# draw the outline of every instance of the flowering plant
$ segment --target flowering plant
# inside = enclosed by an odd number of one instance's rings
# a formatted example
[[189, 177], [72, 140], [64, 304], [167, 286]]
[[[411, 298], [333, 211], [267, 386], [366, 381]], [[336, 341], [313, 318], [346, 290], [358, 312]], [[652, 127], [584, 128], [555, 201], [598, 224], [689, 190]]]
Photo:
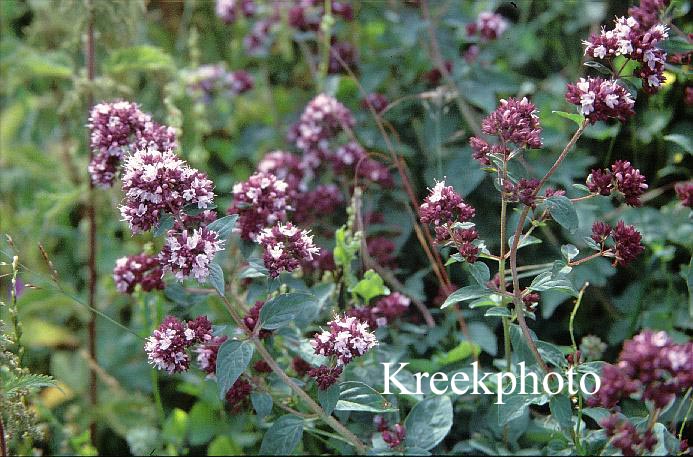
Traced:
[[71, 9], [13, 2], [1, 22], [3, 52], [17, 69], [0, 90], [3, 126], [0, 142], [10, 166], [0, 170], [3, 214], [0, 285], [3, 298], [0, 317], [0, 454], [130, 452], [134, 454], [429, 454], [663, 455], [688, 453], [693, 385], [691, 243], [690, 120], [690, 23], [680, 2], [644, 0], [629, 9], [620, 4], [445, 4], [423, 0], [388, 4], [329, 0], [169, 2], [119, 4], [89, 0], [70, 3], [85, 19], [75, 26]]

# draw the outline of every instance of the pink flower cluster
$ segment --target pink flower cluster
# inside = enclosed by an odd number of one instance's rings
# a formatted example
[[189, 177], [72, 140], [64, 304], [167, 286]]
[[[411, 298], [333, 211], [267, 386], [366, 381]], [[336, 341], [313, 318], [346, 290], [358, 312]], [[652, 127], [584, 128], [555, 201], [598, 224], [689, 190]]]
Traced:
[[681, 182], [683, 183], [678, 183], [675, 187], [676, 194], [678, 198], [681, 202], [683, 206], [693, 208], [693, 182]]
[[113, 276], [118, 292], [130, 294], [134, 292], [136, 286], [139, 284], [144, 291], [148, 292], [152, 290], [163, 290], [165, 286], [162, 278], [163, 274], [159, 260], [156, 256], [151, 256], [143, 253], [138, 255], [124, 257], [117, 259], [113, 274]]
[[301, 230], [290, 223], [283, 225], [279, 223], [273, 227], [264, 229], [257, 237], [256, 240], [264, 249], [263, 259], [265, 266], [269, 271], [271, 277], [277, 277], [282, 271], [291, 272], [300, 267], [302, 262], [307, 262], [312, 261], [314, 255], [317, 255], [321, 251], [313, 244], [313, 237], [305, 230]]
[[466, 29], [467, 36], [479, 35], [484, 40], [488, 41], [498, 39], [505, 31], [508, 27], [508, 21], [501, 15], [488, 11], [479, 13], [475, 22], [467, 24]]
[[362, 107], [367, 109], [371, 106], [376, 113], [380, 113], [386, 109], [389, 103], [387, 98], [381, 93], [374, 92], [369, 94], [362, 100], [361, 105]]
[[[619, 221], [614, 229], [603, 221], [596, 221], [592, 227], [592, 234], [591, 238], [599, 245], [602, 251], [615, 257], [614, 264], [618, 264], [624, 266], [636, 259], [642, 252], [644, 248], [641, 243], [641, 234], [631, 225], [626, 225], [623, 221]], [[609, 237], [613, 240], [614, 246], [608, 250], [606, 247], [606, 243]]]
[[197, 354], [197, 358], [196, 358], [199, 368], [206, 373], [208, 378], [214, 378], [216, 373], [216, 363], [218, 352], [220, 347], [228, 338], [224, 336], [213, 337], [213, 338], [197, 347], [194, 352]]
[[152, 120], [150, 115], [142, 112], [137, 104], [124, 101], [118, 101], [111, 103], [100, 103], [94, 106], [90, 113], [88, 124], [90, 131], [90, 146], [94, 154], [88, 168], [93, 184], [102, 187], [110, 187], [115, 180], [121, 160], [125, 153], [138, 149], [152, 147], [162, 150], [174, 149], [177, 147], [175, 131], [171, 128], [158, 124]]
[[190, 230], [184, 230], [180, 232], [169, 231], [165, 244], [159, 256], [160, 261], [164, 272], [172, 272], [178, 281], [192, 276], [199, 282], [205, 282], [210, 274], [209, 268], [217, 252], [223, 250], [224, 241], [220, 240], [217, 233], [205, 227]]
[[634, 18], [643, 28], [649, 28], [659, 23], [659, 14], [668, 7], [670, 0], [640, 0], [639, 5], [628, 8], [628, 14]]
[[120, 209], [123, 219], [127, 221], [133, 233], [147, 231], [159, 224], [160, 217], [166, 213], [178, 214], [185, 205], [193, 204], [200, 208], [210, 207], [214, 199], [213, 184], [204, 173], [188, 166], [186, 162], [180, 159], [170, 150], [159, 151], [153, 148], [139, 150], [125, 158], [122, 188], [125, 193], [125, 199]]
[[324, 330], [320, 333], [315, 335], [310, 344], [314, 348], [315, 354], [330, 357], [335, 356], [337, 366], [343, 366], [352, 361], [354, 357], [362, 356], [371, 349], [378, 344], [374, 334], [368, 330], [368, 324], [350, 316], [336, 316], [333, 321], [328, 322], [329, 330]]
[[395, 448], [401, 445], [406, 438], [406, 428], [401, 424], [397, 423], [391, 428], [390, 428], [387, 420], [383, 416], [377, 415], [374, 418], [374, 424], [378, 432], [380, 432], [384, 442], [391, 448]]
[[646, 455], [646, 452], [652, 452], [657, 443], [657, 438], [651, 430], [645, 430], [642, 434], [638, 432], [633, 424], [626, 418], [617, 414], [612, 414], [601, 421], [600, 425], [604, 428], [612, 446], [620, 450], [624, 456]]
[[366, 322], [370, 328], [378, 328], [383, 327], [405, 313], [409, 308], [411, 300], [398, 292], [394, 292], [389, 295], [379, 299], [374, 306], [354, 307], [347, 311], [347, 316], [353, 317], [362, 322]]
[[611, 169], [596, 170], [592, 170], [586, 181], [586, 185], [591, 192], [606, 196], [610, 195], [614, 190], [618, 190], [624, 195], [626, 203], [631, 206], [641, 206], [640, 197], [648, 187], [645, 176], [641, 174], [639, 170], [634, 168], [630, 162], [620, 160], [611, 165]]
[[293, 139], [297, 147], [305, 152], [326, 151], [328, 144], [328, 140], [333, 139], [339, 132], [354, 127], [355, 121], [349, 109], [332, 97], [325, 94], [320, 94], [308, 103], [298, 122], [292, 129], [290, 139]]
[[540, 182], [538, 179], [534, 178], [529, 179], [521, 178], [517, 183], [513, 183], [507, 180], [504, 184], [506, 194], [509, 201], [517, 201], [532, 208], [536, 208], [536, 194], [538, 190]]
[[468, 222], [475, 214], [475, 209], [471, 206], [465, 203], [461, 196], [454, 190], [452, 186], [446, 186], [444, 180], [436, 183], [436, 184], [419, 208], [419, 215], [422, 223], [429, 224], [433, 224], [436, 235], [436, 242], [443, 243], [450, 239], [450, 234], [456, 222]]
[[194, 345], [208, 342], [213, 339], [211, 323], [205, 316], [200, 316], [191, 321], [183, 322], [172, 316], [167, 316], [161, 324], [146, 341], [144, 348], [148, 356], [148, 362], [158, 369], [166, 371], [170, 374], [187, 371], [189, 367], [189, 356], [186, 350]]
[[668, 29], [662, 24], [656, 24], [645, 27], [632, 16], [616, 18], [614, 22], [614, 28], [610, 30], [603, 29], [599, 35], [593, 35], [589, 40], [584, 42], [585, 48], [585, 54], [597, 59], [611, 59], [617, 56], [623, 56], [641, 64], [635, 74], [641, 78], [644, 90], [649, 93], [655, 93], [664, 81], [663, 71], [666, 60], [666, 53], [656, 46], [668, 38]]
[[237, 226], [242, 238], [246, 240], [255, 240], [263, 228], [274, 225], [275, 223], [287, 220], [287, 211], [293, 210], [287, 183], [272, 174], [260, 172], [253, 175], [245, 182], [235, 184], [232, 191], [234, 199], [232, 206], [228, 209], [228, 214], [239, 214]]
[[361, 356], [378, 344], [374, 334], [368, 331], [369, 324], [351, 316], [345, 315], [341, 317], [337, 316], [333, 321], [328, 322], [329, 330], [324, 330], [314, 336], [310, 343], [314, 350], [315, 354], [335, 358], [335, 366], [329, 367], [324, 365], [310, 370], [308, 374], [316, 380], [320, 389], [325, 390], [335, 383], [342, 371], [343, 367], [352, 361], [354, 357]]
[[254, 84], [253, 80], [249, 73], [244, 70], [229, 72], [222, 63], [212, 65], [203, 65], [186, 75], [186, 85], [190, 93], [195, 96], [201, 95], [206, 102], [209, 102], [213, 96], [218, 95], [224, 96], [231, 95], [237, 95], [248, 91], [253, 88]]
[[654, 331], [646, 330], [625, 342], [616, 365], [605, 365], [602, 372], [600, 390], [588, 400], [588, 405], [614, 408], [621, 399], [636, 396], [644, 400], [651, 401], [658, 408], [663, 408], [678, 394], [682, 393], [693, 386], [693, 342], [682, 344], [675, 344], [664, 331]]
[[586, 117], [590, 124], [614, 118], [624, 122], [634, 114], [634, 102], [629, 92], [615, 81], [611, 80], [606, 80], [600, 77], [591, 77], [587, 79], [581, 78], [579, 82], [567, 85], [566, 100], [570, 103], [579, 106], [579, 112]]
[[482, 130], [484, 134], [498, 137], [500, 143], [491, 145], [483, 139], [476, 137], [470, 137], [470, 143], [473, 153], [473, 157], [483, 165], [490, 165], [489, 154], [496, 155], [504, 159], [512, 152], [508, 144], [513, 144], [519, 148], [542, 148], [541, 133], [541, 128], [535, 105], [526, 98], [518, 99], [510, 98], [501, 101], [497, 109], [482, 121]]
[[257, 12], [257, 6], [254, 0], [217, 0], [215, 10], [218, 17], [224, 22], [228, 24], [234, 23], [237, 19], [239, 13], [244, 15], [246, 17], [251, 17]]

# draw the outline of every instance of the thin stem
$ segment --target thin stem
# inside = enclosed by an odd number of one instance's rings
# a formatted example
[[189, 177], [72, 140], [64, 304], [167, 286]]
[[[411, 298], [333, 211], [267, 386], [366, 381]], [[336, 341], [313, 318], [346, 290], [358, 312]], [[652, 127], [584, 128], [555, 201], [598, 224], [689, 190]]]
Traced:
[[331, 34], [334, 21], [331, 14], [332, 2], [331, 0], [324, 0], [324, 13], [321, 24], [322, 40], [322, 57], [320, 63], [320, 82], [322, 90], [324, 90], [328, 73], [331, 47]]
[[[587, 281], [580, 290], [573, 309], [570, 315], [569, 324], [569, 332], [572, 344], [573, 354], [573, 361], [574, 365], [579, 365], [578, 349], [574, 335], [574, 319], [580, 306], [584, 293], [589, 284]], [[582, 409], [583, 405], [582, 400], [582, 396], [578, 394], [578, 418], [575, 432], [574, 433], [574, 442], [579, 453], [582, 454], [582, 447], [580, 441], [580, 431], [582, 415]]]
[[8, 452], [6, 442], [4, 426], [4, 423], [2, 419], [2, 415], [0, 412], [0, 450], [1, 454], [0, 454], [2, 457], [6, 457], [8, 456]]
[[601, 251], [576, 261], [572, 261], [568, 263], [569, 266], [574, 267], [594, 259], [600, 257], [604, 256], [605, 251]]
[[[501, 204], [500, 227], [500, 253], [498, 262], [499, 264], [499, 284], [501, 292], [505, 292], [505, 288], [506, 246], [507, 202], [504, 187], [507, 177], [507, 160], [503, 160], [503, 165], [502, 176], [500, 184]], [[506, 371], [510, 372], [512, 359], [509, 328], [510, 323], [508, 317], [502, 317], [504, 341], [504, 347], [506, 363]]]
[[[513, 282], [514, 301], [518, 322], [521, 328], [527, 344], [541, 368], [548, 373], [548, 367], [541, 357], [535, 344], [532, 338], [527, 324], [524, 315], [522, 296], [520, 288], [517, 267], [517, 252], [524, 225], [531, 207], [525, 206], [520, 216], [515, 232], [510, 252], [510, 260]], [[558, 168], [584, 131], [588, 124], [586, 119], [572, 137], [563, 150], [552, 167], [542, 179], [532, 195], [535, 197], [553, 174]]]
[[312, 410], [325, 422], [346, 439], [356, 450], [360, 454], [366, 454], [367, 448], [363, 442], [347, 428], [334, 418], [326, 413], [319, 404], [314, 401], [311, 397], [292, 380], [276, 362], [264, 346], [262, 342], [257, 335], [252, 334], [227, 298], [221, 293], [219, 294], [231, 316], [236, 323], [246, 334], [251, 335], [249, 339], [255, 347], [258, 353], [262, 358], [270, 367], [274, 373], [280, 377], [282, 381], [302, 399], [307, 405]]
[[[88, 303], [91, 308], [95, 308], [97, 279], [96, 254], [97, 247], [96, 242], [96, 234], [97, 230], [95, 210], [95, 191], [93, 181], [89, 179], [87, 214], [89, 227], [88, 232]], [[92, 0], [87, 0], [87, 38], [85, 60], [88, 81], [93, 82], [95, 75], [94, 8]], [[90, 357], [95, 361], [97, 360], [96, 349], [96, 313], [91, 312], [88, 324], [88, 347]], [[95, 370], [91, 368], [89, 379], [89, 401], [92, 408], [96, 408], [98, 402], [97, 375]], [[87, 100], [89, 110], [94, 105], [93, 87], [89, 87]], [[90, 426], [91, 442], [94, 443], [96, 432], [96, 423], [91, 421]], [[89, 158], [92, 159], [93, 152], [89, 146]]]

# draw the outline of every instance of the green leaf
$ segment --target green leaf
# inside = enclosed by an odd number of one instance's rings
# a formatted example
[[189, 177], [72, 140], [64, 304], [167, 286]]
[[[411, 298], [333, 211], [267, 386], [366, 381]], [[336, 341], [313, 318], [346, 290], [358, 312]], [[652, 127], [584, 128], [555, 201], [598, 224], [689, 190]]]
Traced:
[[540, 274], [535, 277], [529, 287], [529, 289], [538, 292], [550, 290], [558, 290], [572, 295], [577, 296], [578, 292], [574, 287], [571, 281], [564, 276], [560, 275], [554, 275], [553, 272], [548, 271]]
[[209, 277], [208, 281], [220, 295], [224, 296], [225, 287], [224, 274], [222, 269], [220, 265], [213, 261], [209, 266]]
[[552, 111], [552, 113], [554, 113], [562, 117], [570, 120], [574, 122], [580, 127], [583, 123], [585, 119], [583, 115], [577, 114], [573, 114], [565, 112], [559, 111]]
[[553, 417], [558, 423], [561, 428], [568, 436], [572, 436], [572, 411], [571, 402], [568, 396], [562, 394], [551, 397], [549, 404], [550, 404], [550, 410]]
[[155, 229], [154, 228], [153, 235], [156, 237], [158, 237], [165, 234], [173, 227], [174, 223], [174, 218], [171, 214], [165, 213], [160, 219]]
[[404, 424], [407, 431], [405, 442], [407, 447], [415, 447], [426, 450], [430, 450], [440, 443], [448, 435], [453, 423], [453, 410], [450, 398], [446, 396], [438, 396], [426, 399], [416, 404], [412, 409], [406, 418]]
[[225, 240], [229, 238], [233, 231], [235, 227], [238, 218], [237, 214], [227, 216], [223, 217], [214, 221], [207, 226], [208, 229], [217, 232], [218, 236], [220, 240]]
[[462, 288], [455, 291], [449, 295], [445, 301], [441, 306], [441, 310], [455, 303], [472, 300], [487, 295], [490, 291], [490, 289], [484, 287], [474, 286], [467, 286]]
[[577, 213], [572, 202], [566, 196], [554, 196], [546, 199], [546, 206], [554, 220], [571, 233], [574, 233], [577, 229], [579, 225], [579, 221]]
[[213, 440], [208, 447], [207, 452], [207, 456], [217, 456], [240, 455], [242, 450], [231, 440], [228, 436], [220, 435]]
[[664, 140], [672, 142], [684, 149], [684, 151], [690, 154], [693, 154], [693, 142], [690, 136], [685, 135], [681, 134], [670, 134], [663, 136]]
[[549, 400], [548, 395], [544, 394], [537, 395], [529, 394], [525, 395], [519, 394], [511, 394], [504, 400], [504, 404], [499, 405], [499, 426], [503, 426], [516, 419], [522, 416], [531, 404], [541, 405], [546, 404]]
[[288, 414], [277, 419], [264, 435], [259, 452], [260, 455], [290, 455], [298, 444], [302, 438], [304, 422], [302, 418]]
[[561, 247], [561, 253], [568, 263], [569, 262], [579, 254], [579, 251], [577, 247], [571, 244], [566, 244]]
[[490, 279], [490, 271], [488, 266], [484, 262], [480, 261], [476, 261], [475, 263], [466, 263], [465, 268], [474, 278], [480, 286], [485, 287]]
[[462, 341], [454, 348], [446, 353], [435, 355], [432, 360], [435, 365], [442, 366], [448, 365], [468, 358], [475, 354], [480, 354], [480, 349], [478, 345], [468, 341]]
[[604, 65], [598, 62], [594, 61], [586, 61], [588, 62], [584, 62], [584, 65], [597, 70], [601, 74], [610, 76], [612, 74], [610, 69], [608, 68]]
[[350, 291], [360, 296], [366, 304], [370, 302], [371, 299], [375, 297], [389, 294], [389, 289], [385, 287], [383, 279], [373, 270], [369, 270], [364, 273], [364, 278], [355, 285]]
[[216, 366], [216, 373], [219, 390], [219, 398], [224, 399], [227, 392], [233, 385], [247, 367], [252, 357], [254, 350], [254, 346], [249, 341], [227, 340], [220, 347], [218, 351]]
[[280, 295], [270, 300], [263, 305], [260, 311], [260, 322], [263, 329], [274, 330], [280, 328], [288, 324], [292, 321], [300, 314], [304, 307], [313, 304], [317, 301], [315, 296], [311, 294], [300, 292], [290, 293]]
[[[518, 244], [518, 249], [531, 245], [536, 244], [541, 244], [543, 241], [540, 239], [531, 235], [523, 235]], [[512, 246], [514, 239], [514, 234], [508, 239], [508, 246]]]
[[256, 413], [258, 417], [262, 418], [267, 416], [271, 413], [273, 405], [273, 401], [272, 396], [268, 394], [263, 392], [253, 392], [251, 395], [251, 402]]
[[318, 389], [317, 397], [321, 406], [329, 416], [333, 412], [335, 408], [340, 397], [340, 386], [335, 384], [331, 386], [325, 390]]
[[189, 416], [188, 439], [191, 445], [197, 446], [206, 443], [214, 437], [216, 431], [215, 426], [217, 422], [216, 413], [206, 402], [197, 402], [190, 411]]
[[510, 318], [512, 315], [510, 311], [507, 308], [503, 307], [497, 307], [497, 306], [489, 309], [485, 312], [484, 316], [487, 317], [505, 317]]
[[392, 407], [381, 394], [369, 386], [361, 382], [353, 381], [347, 381], [339, 384], [340, 392], [339, 399], [336, 404], [335, 410], [340, 411], [384, 412], [393, 411]]
[[248, 261], [248, 266], [238, 274], [240, 279], [248, 278], [267, 277], [269, 273], [268, 269], [264, 265], [264, 260], [257, 258], [249, 258]]
[[141, 45], [112, 51], [104, 66], [105, 72], [113, 74], [131, 73], [137, 71], [174, 71], [175, 67], [174, 62], [172, 57], [160, 48], [146, 45]]
[[9, 378], [2, 379], [2, 393], [7, 395], [19, 390], [27, 389], [32, 391], [44, 387], [54, 386], [55, 382], [51, 376], [39, 374], [26, 374], [18, 376], [11, 374], [7, 377]]

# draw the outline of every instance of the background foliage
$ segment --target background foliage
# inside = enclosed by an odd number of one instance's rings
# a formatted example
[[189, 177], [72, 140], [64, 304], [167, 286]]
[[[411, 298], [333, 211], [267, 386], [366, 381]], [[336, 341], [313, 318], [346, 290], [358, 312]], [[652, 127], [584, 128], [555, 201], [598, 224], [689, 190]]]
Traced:
[[[55, 386], [41, 388], [34, 403], [45, 437], [32, 443], [47, 453], [149, 453], [152, 448], [168, 453], [257, 453], [265, 430], [277, 415], [267, 422], [252, 410], [230, 414], [219, 401], [215, 384], [194, 373], [160, 379], [163, 412], [154, 405], [150, 370], [137, 335], [147, 335], [159, 318], [151, 310], [224, 318], [219, 303], [142, 294], [131, 297], [118, 294], [110, 274], [117, 257], [138, 253], [149, 238], [130, 236], [115, 210], [121, 196], [118, 190], [97, 192], [98, 254], [98, 311], [127, 327], [132, 334], [103, 317], [97, 320], [97, 352], [100, 398], [97, 409], [88, 405], [89, 358], [85, 349], [87, 255], [85, 206], [87, 191], [87, 94], [100, 101], [121, 98], [138, 102], [154, 119], [180, 129], [181, 155], [215, 181], [218, 208], [228, 208], [232, 184], [248, 177], [265, 151], [287, 148], [286, 133], [307, 102], [321, 89], [333, 94], [356, 114], [358, 139], [371, 151], [386, 153], [385, 143], [368, 111], [361, 107], [362, 92], [380, 92], [397, 104], [384, 115], [397, 133], [396, 151], [407, 162], [419, 198], [443, 175], [477, 210], [476, 222], [482, 239], [497, 240], [499, 207], [492, 181], [473, 161], [467, 139], [472, 133], [454, 97], [430, 83], [424, 75], [435, 67], [428, 28], [419, 8], [406, 2], [354, 2], [355, 21], [337, 21], [331, 33], [357, 46], [356, 80], [344, 73], [322, 78], [311, 73], [311, 35], [282, 27], [267, 55], [249, 56], [241, 45], [252, 24], [243, 18], [228, 26], [216, 18], [212, 1], [93, 2], [96, 21], [96, 80], [89, 82], [84, 69], [85, 1], [5, 0], [0, 5], [0, 233], [11, 235], [12, 245], [3, 240], [2, 260], [9, 263], [14, 252], [26, 269], [20, 274], [19, 319], [22, 324], [23, 364], [33, 372], [53, 375]], [[678, 342], [686, 341], [693, 327], [689, 312], [693, 231], [688, 209], [676, 203], [673, 185], [691, 178], [691, 106], [684, 103], [689, 72], [671, 67], [663, 91], [637, 99], [637, 116], [625, 125], [599, 123], [589, 129], [553, 180], [573, 197], [579, 195], [571, 184], [583, 181], [590, 168], [604, 168], [617, 159], [629, 160], [649, 178], [644, 209], [615, 205], [608, 199], [593, 199], [577, 208], [583, 224], [572, 234], [553, 224], [538, 229], [547, 242], [528, 247], [522, 252], [529, 264], [560, 256], [560, 246], [569, 242], [582, 249], [594, 218], [635, 224], [642, 234], [647, 253], [625, 269], [613, 269], [605, 258], [575, 268], [574, 286], [590, 282], [574, 325], [578, 338], [593, 333], [609, 344], [604, 360], [614, 360], [623, 341], [643, 328], [664, 329]], [[477, 122], [507, 96], [530, 96], [539, 109], [545, 147], [527, 158], [538, 171], [547, 169], [572, 132], [574, 125], [551, 111], [574, 111], [563, 99], [565, 84], [584, 74], [582, 40], [628, 6], [623, 2], [563, 2], [526, 0], [514, 2], [431, 2], [433, 28], [443, 58], [452, 62], [452, 74], [459, 96]], [[404, 208], [407, 195], [397, 186], [392, 190], [366, 189], [364, 204], [386, 214], [384, 226], [374, 228], [395, 236], [398, 276], [410, 294], [429, 305], [439, 325], [427, 332], [414, 312], [391, 334], [398, 359], [417, 359], [421, 367], [459, 368], [471, 352], [458, 358], [445, 353], [463, 341], [452, 314], [440, 312], [434, 302], [438, 289]], [[487, 398], [454, 400], [455, 424], [438, 451], [563, 450], [554, 426], [523, 409], [507, 437], [502, 436]], [[236, 97], [220, 97], [204, 104], [185, 91], [185, 74], [201, 64], [218, 62], [252, 73], [255, 89]], [[567, 329], [572, 303], [565, 295], [545, 291], [533, 330], [544, 340], [570, 346]], [[470, 44], [464, 28], [482, 10], [497, 10], [512, 22], [500, 40], [482, 44], [479, 56], [470, 64], [462, 55]], [[464, 310], [471, 335], [487, 364], [502, 353], [500, 320], [484, 318], [482, 310]], [[37, 247], [43, 245], [65, 291], [59, 293], [48, 285], [51, 273]], [[304, 434], [303, 452], [326, 452], [321, 436]], [[11, 268], [1, 266], [0, 289], [4, 301], [9, 296]], [[474, 282], [471, 275], [451, 266], [453, 283], [463, 286]], [[689, 3], [673, 2], [679, 16], [688, 12]], [[677, 19], [680, 29], [690, 31], [690, 18]], [[99, 423], [92, 445], [88, 424]], [[428, 429], [412, 442], [430, 438]], [[408, 408], [417, 399], [403, 399]]]

